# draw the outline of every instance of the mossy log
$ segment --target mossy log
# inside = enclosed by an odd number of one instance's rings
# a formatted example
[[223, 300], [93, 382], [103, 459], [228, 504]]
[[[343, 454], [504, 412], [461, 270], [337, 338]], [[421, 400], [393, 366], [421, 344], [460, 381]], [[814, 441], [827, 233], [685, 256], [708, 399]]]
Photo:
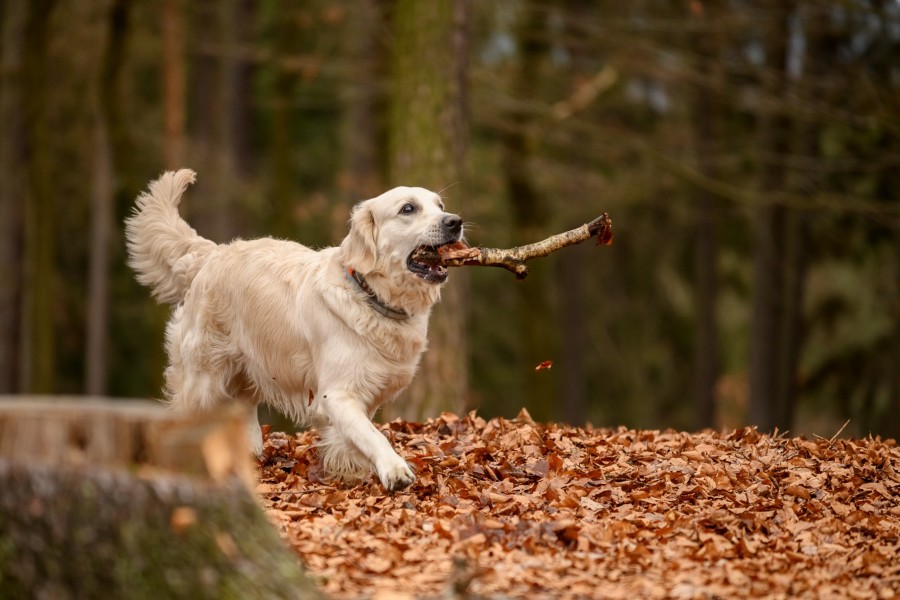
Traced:
[[231, 413], [186, 419], [150, 402], [0, 397], [0, 598], [308, 598], [321, 596], [265, 517], [246, 484], [256, 479], [245, 443], [242, 414]]

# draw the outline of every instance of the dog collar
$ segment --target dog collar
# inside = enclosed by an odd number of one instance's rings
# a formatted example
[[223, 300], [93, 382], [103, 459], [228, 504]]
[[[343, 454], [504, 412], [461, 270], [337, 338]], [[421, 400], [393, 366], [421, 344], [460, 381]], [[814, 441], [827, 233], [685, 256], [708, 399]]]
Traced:
[[384, 316], [396, 320], [401, 320], [406, 319], [410, 316], [403, 310], [392, 307], [383, 302], [370, 287], [361, 274], [351, 267], [346, 267], [345, 272], [346, 278], [352, 283], [365, 295], [368, 302], [375, 311]]

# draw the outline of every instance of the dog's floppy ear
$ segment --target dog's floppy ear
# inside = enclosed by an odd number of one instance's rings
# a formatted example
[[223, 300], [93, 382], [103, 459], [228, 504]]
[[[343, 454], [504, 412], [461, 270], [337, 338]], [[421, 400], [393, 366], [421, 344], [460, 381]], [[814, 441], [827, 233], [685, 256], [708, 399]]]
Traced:
[[375, 239], [376, 231], [374, 217], [369, 203], [365, 201], [356, 205], [351, 213], [349, 233], [341, 243], [341, 249], [345, 265], [363, 273], [371, 271], [375, 265], [377, 250]]

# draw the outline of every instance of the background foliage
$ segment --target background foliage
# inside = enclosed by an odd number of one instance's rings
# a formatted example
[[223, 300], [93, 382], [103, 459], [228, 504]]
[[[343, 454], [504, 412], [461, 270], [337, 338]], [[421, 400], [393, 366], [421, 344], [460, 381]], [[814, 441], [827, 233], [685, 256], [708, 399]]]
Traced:
[[[850, 432], [900, 433], [900, 205], [900, 4], [891, 0], [549, 1], [235, 0], [0, 0], [0, 392], [81, 392], [156, 397], [161, 384], [164, 307], [156, 307], [125, 266], [121, 224], [139, 190], [163, 170], [187, 165], [200, 173], [183, 210], [202, 234], [217, 241], [271, 234], [322, 247], [341, 240], [351, 204], [399, 183], [418, 185], [425, 176], [469, 222], [469, 242], [498, 247], [527, 242], [579, 225], [606, 210], [613, 217], [617, 240], [611, 248], [574, 247], [534, 265], [532, 277], [519, 284], [499, 270], [457, 272], [436, 318], [450, 321], [433, 342], [427, 390], [405, 400], [413, 408], [435, 390], [454, 389], [440, 406], [511, 416], [524, 404], [537, 419], [646, 427], [758, 426], [830, 434], [851, 417]], [[443, 140], [442, 166], [422, 175], [419, 150], [404, 164], [405, 140]], [[552, 370], [533, 371], [543, 360], [554, 360]]]

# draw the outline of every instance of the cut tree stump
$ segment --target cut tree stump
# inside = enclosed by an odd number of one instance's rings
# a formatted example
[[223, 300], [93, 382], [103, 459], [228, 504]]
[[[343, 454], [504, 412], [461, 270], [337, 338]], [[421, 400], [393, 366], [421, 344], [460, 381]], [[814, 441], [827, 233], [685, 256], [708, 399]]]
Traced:
[[320, 593], [267, 520], [247, 485], [255, 485], [256, 477], [246, 446], [243, 415], [234, 412], [188, 418], [171, 412], [158, 403], [75, 398], [0, 396], [0, 598], [36, 598], [59, 599], [95, 597], [160, 598], [320, 598]]

